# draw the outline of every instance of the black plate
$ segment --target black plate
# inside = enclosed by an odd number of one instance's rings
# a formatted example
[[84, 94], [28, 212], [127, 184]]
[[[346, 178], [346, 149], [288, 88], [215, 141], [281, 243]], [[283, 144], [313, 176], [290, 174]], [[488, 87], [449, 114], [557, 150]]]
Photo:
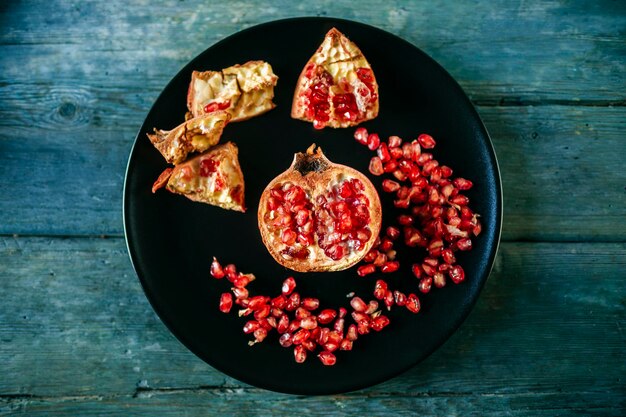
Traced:
[[[276, 391], [301, 394], [323, 394], [345, 392], [370, 386], [396, 376], [425, 358], [451, 335], [471, 310], [492, 267], [500, 235], [502, 203], [499, 175], [495, 155], [486, 129], [464, 92], [445, 70], [415, 46], [391, 34], [360, 23], [328, 18], [300, 18], [270, 22], [239, 32], [210, 47], [184, 67], [165, 88], [153, 106], [137, 136], [127, 167], [124, 194], [124, 225], [130, 257], [152, 306], [174, 335], [195, 354], [220, 371], [246, 383]], [[325, 129], [317, 132], [310, 124], [289, 118], [292, 94], [301, 69], [334, 25], [360, 47], [374, 69], [379, 84], [381, 109], [378, 118], [363, 125], [371, 132], [377, 132], [384, 138], [394, 134], [412, 140], [421, 132], [431, 133], [439, 143], [433, 152], [440, 163], [451, 166], [457, 175], [473, 180], [476, 186], [468, 193], [472, 208], [482, 215], [483, 232], [474, 242], [474, 250], [458, 254], [458, 260], [466, 272], [466, 282], [420, 296], [423, 310], [416, 316], [399, 307], [390, 313], [391, 323], [383, 332], [360, 338], [351, 352], [337, 352], [338, 363], [326, 368], [313, 355], [303, 364], [294, 363], [292, 350], [280, 347], [273, 333], [265, 341], [250, 348], [241, 329], [247, 319], [218, 312], [219, 294], [228, 290], [227, 280], [217, 281], [209, 277], [209, 267], [212, 255], [225, 263], [235, 263], [242, 271], [255, 273], [258, 278], [248, 289], [259, 294], [279, 294], [282, 281], [289, 275], [295, 275], [300, 293], [319, 298], [324, 307], [348, 306], [346, 294], [352, 291], [369, 300], [377, 274], [358, 279], [354, 267], [343, 272], [298, 274], [279, 266], [263, 246], [257, 226], [257, 205], [265, 184], [289, 166], [295, 152], [303, 151], [313, 142], [322, 146], [328, 158], [366, 172], [372, 152], [353, 140], [354, 129]], [[277, 108], [266, 114], [241, 123], [231, 123], [225, 130], [222, 141], [233, 140], [240, 148], [240, 162], [245, 176], [248, 211], [244, 214], [194, 202], [162, 190], [152, 195], [150, 186], [167, 164], [145, 136], [155, 127], [173, 128], [184, 120], [187, 88], [192, 70], [219, 69], [254, 59], [267, 60], [279, 77], [275, 100]], [[411, 261], [424, 255], [418, 251], [405, 255], [401, 272], [385, 277], [392, 287], [419, 294], [417, 282], [410, 272]], [[394, 219], [396, 212], [384, 198], [384, 219]], [[369, 177], [379, 187], [381, 178]]]

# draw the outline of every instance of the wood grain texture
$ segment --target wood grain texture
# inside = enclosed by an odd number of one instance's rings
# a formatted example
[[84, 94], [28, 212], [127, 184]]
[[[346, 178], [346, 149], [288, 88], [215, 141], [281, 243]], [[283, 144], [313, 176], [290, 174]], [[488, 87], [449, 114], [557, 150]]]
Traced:
[[549, 413], [615, 415], [626, 410], [624, 373], [626, 369], [626, 297], [622, 288], [626, 266], [626, 245], [622, 243], [579, 244], [503, 243], [493, 272], [474, 311], [458, 332], [437, 353], [401, 376], [374, 387], [346, 395], [323, 397], [302, 397], [273, 394], [242, 384], [216, 371], [187, 351], [163, 326], [150, 307], [131, 268], [122, 239], [2, 238], [0, 245], [0, 276], [5, 277], [0, 293], [0, 362], [4, 368], [0, 384], [0, 412], [32, 415], [105, 414], [141, 415], [146, 412], [167, 415], [184, 412], [190, 415], [220, 415], [237, 401], [239, 415], [248, 415], [258, 408], [260, 415], [290, 415], [295, 406], [311, 415], [353, 415], [353, 410], [374, 409], [381, 415], [412, 415], [415, 409], [426, 415], [482, 412], [493, 416], [506, 409], [512, 415], [561, 415]]

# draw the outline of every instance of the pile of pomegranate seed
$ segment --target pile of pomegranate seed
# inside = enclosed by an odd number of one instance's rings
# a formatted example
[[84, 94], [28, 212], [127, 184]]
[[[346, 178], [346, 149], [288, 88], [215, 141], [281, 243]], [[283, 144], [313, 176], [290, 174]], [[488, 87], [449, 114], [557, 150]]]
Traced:
[[[335, 351], [351, 351], [355, 341], [372, 330], [378, 332], [390, 324], [390, 319], [380, 311], [378, 301], [374, 300], [367, 302], [351, 293], [349, 317], [347, 308], [342, 307], [335, 309], [329, 308], [321, 309], [319, 299], [301, 296], [296, 290], [296, 281], [292, 276], [283, 281], [280, 294], [274, 297], [259, 295], [251, 296], [245, 287], [256, 278], [253, 274], [245, 274], [237, 271], [236, 265], [230, 264], [223, 267], [214, 257], [210, 269], [210, 274], [217, 279], [226, 278], [232, 284], [231, 291], [221, 294], [219, 308], [222, 313], [230, 313], [234, 304], [240, 307], [238, 313], [239, 317], [249, 317], [243, 327], [243, 333], [252, 335], [255, 339], [248, 342], [250, 346], [264, 341], [270, 332], [276, 331], [279, 336], [278, 341], [282, 347], [293, 348], [294, 360], [299, 363], [304, 362], [309, 354], [318, 351], [317, 357], [325, 365], [334, 365], [337, 360]], [[414, 313], [419, 312], [419, 300], [412, 293], [404, 302], [408, 309]], [[352, 323], [346, 323], [347, 318], [352, 318]]]
[[[368, 170], [377, 177], [388, 173], [393, 179], [387, 178], [382, 181], [382, 190], [394, 195], [394, 206], [405, 211], [396, 218], [397, 224], [386, 228], [385, 234], [364, 259], [365, 264], [360, 266], [357, 271], [358, 275], [363, 276], [373, 273], [377, 268], [383, 273], [396, 271], [400, 265], [395, 259], [394, 242], [402, 235], [406, 246], [424, 248], [428, 256], [412, 265], [412, 272], [419, 281], [419, 290], [423, 293], [429, 293], [433, 284], [439, 288], [445, 286], [448, 277], [455, 285], [465, 280], [465, 271], [456, 262], [455, 252], [471, 250], [473, 237], [481, 233], [480, 217], [469, 208], [469, 198], [461, 193], [473, 187], [472, 181], [460, 177], [452, 178], [452, 168], [438, 163], [431, 152], [423, 152], [423, 149], [433, 149], [437, 143], [429, 134], [420, 134], [416, 140], [405, 142], [398, 136], [390, 136], [386, 142], [382, 141], [377, 133], [368, 133], [364, 127], [358, 127], [354, 134], [355, 140], [377, 153], [371, 159]], [[391, 300], [391, 295], [379, 299]]]

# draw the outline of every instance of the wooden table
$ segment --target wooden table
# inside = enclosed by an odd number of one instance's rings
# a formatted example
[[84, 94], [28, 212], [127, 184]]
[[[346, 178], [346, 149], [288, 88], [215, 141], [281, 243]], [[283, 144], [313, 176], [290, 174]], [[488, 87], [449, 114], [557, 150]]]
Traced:
[[[0, 395], [0, 415], [56, 416], [103, 415], [264, 415], [382, 415], [386, 416], [497, 415], [626, 415], [626, 45], [626, 4], [622, 1], [557, 2], [553, 1], [435, 2], [392, 1], [268, 2], [246, 0], [233, 2], [175, 1], [128, 2], [118, 0], [73, 2], [36, 0], [0, 2]], [[475, 309], [459, 331], [431, 357], [401, 376], [375, 387], [343, 395], [316, 397], [282, 395], [247, 386], [216, 371], [189, 352], [167, 330], [150, 307], [130, 264], [124, 240], [121, 211], [122, 189], [127, 158], [137, 130], [161, 89], [188, 60], [227, 35], [262, 22], [302, 15], [334, 16], [365, 22], [401, 36], [431, 55], [457, 79], [475, 104], [492, 137], [500, 162], [505, 200], [503, 237], [495, 267]]]

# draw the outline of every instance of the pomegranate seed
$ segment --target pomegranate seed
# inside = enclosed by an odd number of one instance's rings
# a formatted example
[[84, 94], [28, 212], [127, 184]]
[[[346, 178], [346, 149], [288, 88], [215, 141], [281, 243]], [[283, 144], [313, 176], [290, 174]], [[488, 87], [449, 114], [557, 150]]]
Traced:
[[219, 307], [220, 311], [224, 313], [227, 313], [231, 310], [233, 303], [232, 293], [223, 293], [220, 298]]
[[422, 147], [426, 149], [431, 149], [435, 147], [436, 143], [434, 139], [430, 135], [426, 134], [422, 134], [420, 135], [419, 135], [417, 140]]
[[333, 326], [334, 331], [338, 333], [339, 334], [343, 334], [345, 322], [345, 319], [343, 318], [338, 318], [335, 322]]
[[313, 316], [303, 318], [300, 322], [300, 327], [304, 329], [311, 330], [315, 329], [317, 326], [317, 319]]
[[242, 288], [247, 286], [251, 281], [255, 280], [255, 276], [252, 274], [242, 274], [240, 273], [238, 277], [234, 280], [233, 281], [233, 285], [238, 288]]
[[367, 305], [360, 297], [356, 296], [351, 299], [350, 304], [355, 311], [359, 312], [363, 312], [367, 309]]
[[251, 320], [251, 321], [246, 322], [243, 328], [243, 332], [246, 334], [249, 334], [254, 332], [261, 327], [261, 326], [259, 322], [255, 320]]
[[377, 267], [381, 267], [386, 261], [387, 263], [387, 258], [386, 254], [379, 252], [376, 258], [373, 263], [374, 266]]
[[370, 315], [377, 311], [378, 309], [378, 302], [374, 300], [372, 300], [368, 303], [366, 311], [363, 313]]
[[219, 279], [223, 278], [225, 275], [225, 273], [222, 267], [219, 263], [215, 257], [213, 257], [213, 260], [210, 267], [210, 273], [214, 278]]
[[289, 326], [290, 322], [289, 323], [289, 318], [286, 314], [282, 314], [280, 317], [276, 327], [277, 331], [281, 334], [286, 332]]
[[441, 253], [442, 258], [446, 264], [453, 264], [457, 261], [456, 260], [455, 256], [452, 250], [448, 248], [442, 250]]
[[280, 309], [286, 308], [285, 307], [287, 303], [287, 298], [283, 295], [281, 294], [270, 301], [270, 306]]
[[294, 348], [294, 357], [296, 362], [298, 363], [302, 363], [306, 360], [307, 352], [305, 348], [301, 345], [299, 345]]
[[[403, 153], [404, 154], [402, 149], [398, 147], [390, 147], [389, 149], [389, 153], [392, 159], [389, 163], [394, 162], [393, 160], [397, 160], [403, 157]], [[391, 172], [394, 170], [389, 170], [391, 171], [384, 171], [387, 172]]]
[[470, 250], [472, 246], [472, 243], [470, 239], [468, 238], [464, 238], [458, 240], [455, 245], [459, 250], [464, 251]]
[[387, 162], [391, 160], [391, 157], [386, 143], [381, 143], [377, 150], [377, 154], [383, 163]]
[[453, 180], [454, 186], [460, 190], [467, 190], [471, 189], [473, 185], [472, 181], [460, 177]]
[[393, 247], [393, 243], [388, 237], [384, 237], [383, 239], [382, 237], [381, 243], [379, 246], [379, 250], [385, 252], [386, 252], [390, 251]]
[[302, 307], [307, 310], [311, 311], [316, 310], [319, 306], [320, 303], [318, 299], [314, 298], [304, 298], [301, 303]]
[[364, 265], [360, 266], [357, 270], [357, 274], [361, 277], [362, 277], [375, 272], [376, 268], [374, 265], [370, 264], [368, 265]]
[[310, 336], [310, 331], [307, 329], [302, 328], [299, 330], [294, 334], [293, 333], [292, 340], [293, 344], [297, 345], [301, 344], [304, 340], [307, 340]]
[[433, 159], [433, 155], [430, 153], [422, 153], [417, 157], [416, 162], [418, 165], [422, 166], [429, 161]]
[[407, 175], [403, 172], [402, 171], [397, 169], [398, 170], [393, 171], [392, 174], [394, 177], [400, 181], [404, 181], [407, 179]]
[[312, 315], [312, 313], [302, 307], [298, 307], [295, 311], [295, 315], [296, 319], [301, 320], [306, 317], [308, 317]]
[[337, 315], [336, 311], [332, 309], [324, 309], [318, 314], [317, 318], [319, 323], [323, 324], [327, 324], [333, 321]]
[[283, 282], [282, 289], [282, 294], [287, 295], [291, 294], [294, 289], [295, 289], [296, 285], [295, 279], [293, 277], [289, 277]]
[[300, 321], [299, 319], [295, 319], [288, 323], [287, 332], [288, 332], [292, 334], [300, 329]]
[[429, 253], [430, 257], [431, 256], [437, 257], [441, 255], [442, 249], [444, 244], [442, 239], [434, 239], [436, 240], [432, 240], [427, 249]]
[[355, 324], [351, 324], [348, 328], [348, 330], [346, 334], [346, 338], [351, 341], [353, 341], [357, 340], [358, 336], [357, 325]]
[[238, 300], [247, 299], [249, 294], [248, 290], [246, 288], [240, 287], [234, 287], [236, 288], [232, 288], [233, 294], [234, 294], [236, 299]]
[[386, 252], [387, 258], [387, 259], [391, 261], [395, 260], [397, 253], [395, 250], [390, 250]]
[[352, 350], [353, 345], [353, 341], [350, 340], [346, 338], [342, 340], [342, 341], [340, 344], [339, 349], [343, 351], [348, 351]]
[[283, 347], [288, 347], [292, 346], [293, 342], [292, 341], [292, 337], [289, 333], [285, 333], [281, 335], [279, 339], [279, 344]]
[[423, 293], [427, 293], [431, 290], [432, 282], [432, 278], [430, 277], [426, 277], [421, 279], [419, 284], [418, 286], [419, 290]]
[[402, 144], [402, 140], [400, 137], [396, 136], [390, 136], [388, 139], [388, 143], [389, 147], [394, 148], [400, 147]]
[[399, 236], [400, 238], [400, 233], [401, 233], [399, 229], [395, 227], [391, 226], [388, 226], [386, 230], [386, 235], [392, 240], [396, 240]]
[[412, 272], [415, 277], [419, 279], [420, 278], [422, 277], [423, 271], [423, 270], [419, 264], [413, 264], [412, 267]]
[[301, 345], [302, 346], [308, 351], [314, 351], [317, 346], [317, 345], [314, 340], [310, 339], [306, 339], [308, 340], [303, 341]]
[[391, 309], [391, 308], [395, 302], [395, 299], [392, 291], [391, 290], [387, 290], [385, 293], [384, 302], [388, 310]]
[[288, 299], [285, 309], [289, 311], [293, 311], [299, 307], [300, 303], [300, 296], [297, 292], [293, 292]]
[[249, 341], [249, 345], [250, 345], [261, 342], [267, 337], [268, 331], [264, 328], [261, 327], [254, 331], [253, 336], [254, 334], [255, 340], [256, 341], [250, 342]]
[[387, 262], [381, 266], [381, 272], [386, 273], [390, 273], [394, 272], [398, 270], [400, 265], [399, 262], [395, 261], [389, 261]]
[[477, 236], [481, 233], [482, 229], [481, 223], [477, 220], [476, 223], [472, 229], [472, 233], [476, 236]]
[[376, 299], [382, 300], [385, 296], [386, 290], [387, 292], [388, 287], [385, 281], [381, 280], [377, 280], [375, 284], [374, 295]]
[[399, 215], [397, 219], [399, 224], [403, 226], [406, 226], [411, 225], [414, 223], [414, 219], [410, 215], [406, 215], [402, 214], [404, 215]]
[[394, 300], [395, 304], [401, 307], [406, 305], [407, 299], [406, 295], [403, 293], [397, 290], [395, 291], [394, 292]]
[[443, 178], [448, 178], [453, 175], [453, 171], [450, 167], [446, 166], [441, 166], [441, 174]]
[[381, 315], [372, 320], [370, 327], [374, 330], [376, 331], [380, 331], [390, 323], [390, 321], [388, 317]]
[[234, 281], [237, 277], [238, 276], [236, 266], [232, 264], [228, 264], [223, 270], [230, 282]]
[[338, 317], [340, 318], [344, 318], [346, 316], [347, 312], [347, 311], [344, 307], [340, 307], [338, 311]]
[[438, 288], [440, 288], [444, 287], [446, 283], [444, 274], [440, 272], [436, 272], [433, 276], [433, 281], [434, 285]]
[[395, 192], [399, 190], [401, 185], [397, 182], [392, 180], [386, 179], [382, 181], [382, 185], [383, 191], [388, 192]]
[[263, 319], [269, 316], [271, 309], [270, 305], [266, 304], [265, 304], [255, 311], [254, 309], [254, 317], [258, 320]]
[[258, 310], [264, 306], [267, 302], [268, 301], [266, 297], [264, 296], [255, 296], [251, 298], [250, 298], [248, 306], [251, 310]]
[[465, 277], [465, 275], [464, 271], [462, 267], [458, 265], [454, 265], [448, 272], [448, 274], [452, 280], [455, 284], [459, 284], [460, 282], [464, 281]]
[[357, 142], [363, 145], [367, 145], [368, 143], [368, 134], [367, 130], [363, 127], [360, 127], [355, 130], [354, 137]]
[[384, 172], [383, 165], [381, 160], [378, 156], [374, 156], [371, 160], [369, 166], [369, 172], [373, 174], [374, 175], [379, 176], [383, 174]]
[[407, 299], [406, 308], [410, 311], [414, 313], [418, 313], [421, 307], [419, 299], [415, 294], [412, 293], [408, 295]]
[[[398, 163], [394, 160], [392, 160], [382, 165], [384, 173], [391, 173], [398, 169]], [[393, 157], [395, 149], [391, 148], [390, 155]]]
[[367, 145], [369, 149], [373, 151], [377, 149], [378, 148], [380, 144], [380, 140], [379, 135], [375, 133], [371, 133], [370, 135], [369, 133]]
[[317, 328], [320, 329], [319, 335], [317, 339], [318, 344], [323, 345], [327, 343], [329, 334], [330, 333], [330, 329], [326, 327], [321, 327], [323, 328]]
[[450, 199], [450, 201], [451, 203], [459, 206], [466, 206], [468, 203], [469, 205], [469, 198], [461, 194], [459, 194]]

